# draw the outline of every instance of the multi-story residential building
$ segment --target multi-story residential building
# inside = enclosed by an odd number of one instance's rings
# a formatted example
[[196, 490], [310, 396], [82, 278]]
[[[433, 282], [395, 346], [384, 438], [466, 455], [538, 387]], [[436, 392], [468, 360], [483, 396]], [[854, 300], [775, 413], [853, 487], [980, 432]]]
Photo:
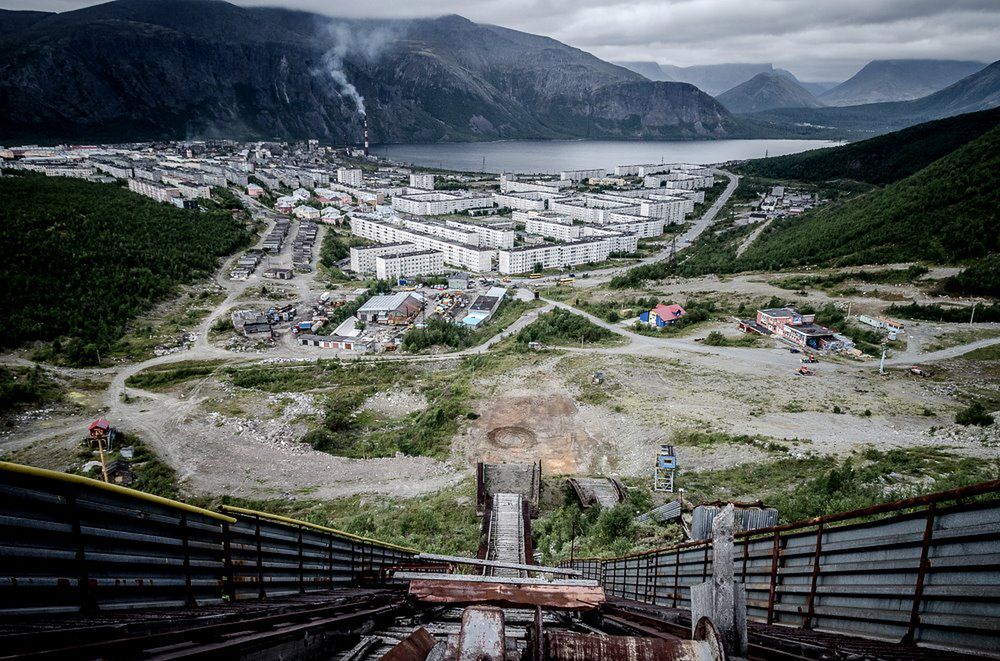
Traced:
[[338, 168], [337, 173], [337, 182], [347, 186], [359, 187], [363, 186], [363, 175], [361, 169], [353, 168]]
[[662, 235], [665, 223], [663, 219], [648, 218], [641, 216], [635, 216], [621, 215], [617, 220], [601, 227], [618, 232], [635, 234], [639, 238], [649, 238]]
[[400, 212], [418, 215], [441, 215], [457, 213], [473, 209], [493, 208], [492, 194], [474, 193], [463, 193], [425, 192], [427, 193], [410, 193], [393, 197], [392, 202], [393, 208]]
[[411, 173], [409, 176], [409, 184], [411, 187], [430, 191], [435, 189], [435, 175], [427, 173]]
[[443, 253], [432, 250], [419, 250], [414, 252], [380, 255], [376, 257], [376, 277], [380, 280], [395, 280], [402, 277], [442, 274], [446, 272]]
[[356, 214], [350, 220], [352, 231], [355, 235], [380, 243], [388, 243], [409, 242], [423, 249], [434, 250], [443, 253], [445, 263], [476, 272], [483, 272], [491, 270], [496, 250], [457, 242], [405, 227], [401, 219], [393, 221], [365, 215]]
[[493, 193], [493, 199], [496, 205], [501, 208], [507, 208], [519, 211], [541, 211], [547, 209], [547, 200], [556, 195], [555, 193], [536, 191], [525, 191], [526, 192]]
[[397, 255], [420, 251], [419, 247], [411, 243], [402, 242], [350, 247], [350, 270], [355, 273], [374, 273], [376, 266], [376, 258], [382, 255]]
[[128, 188], [132, 191], [160, 202], [170, 203], [175, 198], [182, 197], [181, 191], [177, 188], [172, 186], [167, 186], [150, 180], [134, 178], [128, 179]]
[[474, 233], [477, 237], [476, 245], [494, 248], [509, 248], [514, 246], [515, 232], [512, 222], [501, 221], [485, 223], [464, 222], [453, 220], [447, 220], [445, 224], [450, 227]]
[[575, 222], [572, 217], [552, 211], [539, 212], [533, 211], [512, 211], [512, 220], [518, 223], [526, 223], [529, 218], [537, 218], [552, 223], [557, 223], [562, 224], [571, 225]]
[[584, 226], [561, 223], [551, 221], [540, 216], [528, 217], [525, 223], [525, 230], [528, 234], [539, 235], [544, 237], [561, 241], [573, 241], [579, 239], [582, 235]]
[[560, 174], [560, 179], [575, 182], [585, 181], [592, 178], [603, 178], [607, 173], [606, 169], [602, 168], [598, 168], [594, 169], [587, 169], [563, 171]]
[[559, 195], [561, 191], [572, 186], [572, 182], [568, 180], [547, 180], [519, 181], [511, 175], [500, 175], [500, 190], [502, 193], [515, 192], [541, 192], [555, 195]]
[[568, 267], [580, 264], [601, 262], [607, 260], [610, 253], [610, 244], [608, 240], [594, 238], [556, 244], [544, 244], [521, 247], [499, 251], [498, 270], [503, 274], [513, 274], [529, 272], [538, 266], [543, 269]]

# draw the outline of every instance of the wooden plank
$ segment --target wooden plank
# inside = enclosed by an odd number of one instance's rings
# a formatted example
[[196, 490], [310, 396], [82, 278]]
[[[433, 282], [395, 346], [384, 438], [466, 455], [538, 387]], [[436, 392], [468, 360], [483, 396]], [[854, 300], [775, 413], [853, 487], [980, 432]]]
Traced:
[[510, 607], [539, 606], [546, 608], [570, 610], [593, 610], [605, 602], [604, 589], [598, 586], [546, 584], [517, 584], [458, 580], [446, 581], [415, 578], [410, 581], [409, 594], [422, 602], [458, 604], [467, 603], [488, 604]]

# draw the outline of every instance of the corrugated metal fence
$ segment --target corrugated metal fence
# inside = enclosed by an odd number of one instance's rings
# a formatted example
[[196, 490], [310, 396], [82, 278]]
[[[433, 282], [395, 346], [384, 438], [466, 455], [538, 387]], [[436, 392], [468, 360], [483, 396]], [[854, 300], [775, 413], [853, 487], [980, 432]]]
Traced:
[[[736, 576], [746, 584], [749, 620], [956, 649], [977, 650], [1000, 657], [1000, 501], [993, 498], [1000, 490], [999, 481], [860, 510], [736, 535]], [[610, 595], [671, 607], [690, 608], [690, 587], [706, 580], [712, 573], [711, 541], [693, 541], [665, 549], [606, 560], [576, 560], [572, 566], [601, 581]]]
[[381, 568], [413, 556], [415, 551], [358, 537], [313, 524], [238, 508], [226, 508], [222, 514], [85, 478], [0, 462], [0, 615], [69, 612], [194, 605], [318, 590], [351, 583], [363, 576], [376, 577]]

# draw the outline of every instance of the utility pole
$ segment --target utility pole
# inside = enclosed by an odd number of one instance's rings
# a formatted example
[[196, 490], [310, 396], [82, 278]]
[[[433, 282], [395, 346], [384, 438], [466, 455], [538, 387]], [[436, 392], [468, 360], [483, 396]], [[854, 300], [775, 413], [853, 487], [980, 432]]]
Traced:
[[847, 319], [850, 319], [851, 315], [852, 300], [848, 302]]
[[969, 325], [972, 326], [974, 320], [974, 316], [976, 308], [978, 301], [974, 301], [972, 307], [972, 309], [970, 317]]
[[884, 375], [885, 371], [884, 367], [887, 350], [887, 345], [883, 343], [882, 346], [882, 350], [879, 371], [879, 375]]

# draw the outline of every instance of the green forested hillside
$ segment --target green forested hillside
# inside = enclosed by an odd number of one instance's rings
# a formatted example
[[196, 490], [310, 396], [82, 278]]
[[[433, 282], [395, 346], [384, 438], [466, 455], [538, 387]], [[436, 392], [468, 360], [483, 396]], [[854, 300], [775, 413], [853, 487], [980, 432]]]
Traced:
[[184, 210], [155, 202], [114, 185], [34, 175], [0, 177], [0, 239], [5, 247], [5, 265], [0, 271], [0, 290], [6, 292], [6, 322], [1, 345], [14, 346], [33, 340], [60, 340], [58, 348], [72, 363], [91, 363], [124, 332], [126, 323], [186, 282], [210, 274], [220, 256], [234, 251], [249, 240], [248, 231], [226, 211]]
[[820, 208], [801, 217], [775, 221], [734, 264], [734, 270], [772, 269], [809, 264], [849, 265], [921, 260], [948, 264], [1000, 252], [998, 236], [998, 211], [1000, 207], [1000, 130], [999, 126], [909, 177], [883, 188], [846, 201]]
[[916, 172], [990, 130], [1000, 125], [1000, 107], [990, 110], [962, 115], [922, 124], [896, 132], [839, 147], [808, 151], [796, 154], [750, 161], [740, 169], [747, 174], [765, 177], [813, 182], [848, 179], [881, 185], [895, 182]]

